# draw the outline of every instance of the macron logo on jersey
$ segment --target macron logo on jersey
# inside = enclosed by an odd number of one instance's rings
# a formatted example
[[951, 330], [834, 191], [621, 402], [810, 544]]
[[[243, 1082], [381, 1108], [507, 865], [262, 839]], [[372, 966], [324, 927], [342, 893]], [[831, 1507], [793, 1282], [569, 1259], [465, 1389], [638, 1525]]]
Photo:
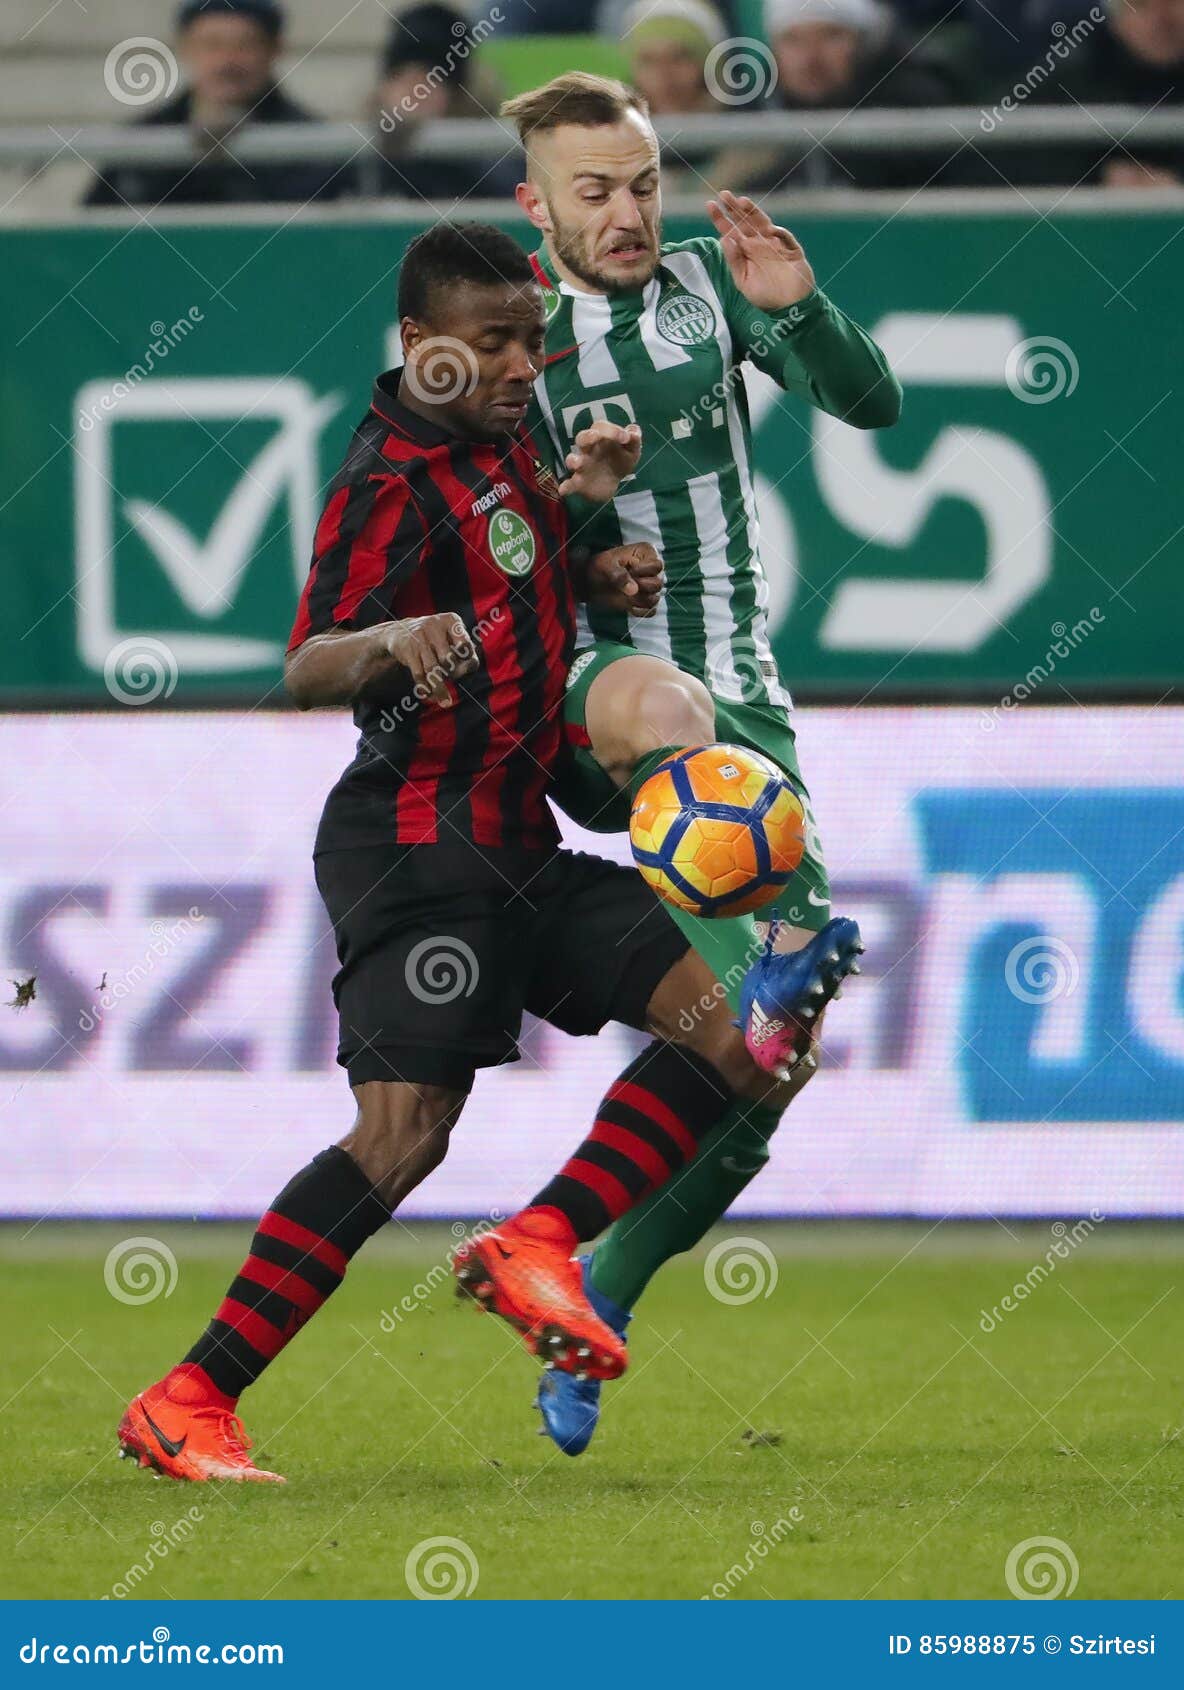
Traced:
[[471, 515], [475, 517], [483, 514], [502, 499], [512, 492], [511, 485], [505, 481], [499, 481], [472, 504]]

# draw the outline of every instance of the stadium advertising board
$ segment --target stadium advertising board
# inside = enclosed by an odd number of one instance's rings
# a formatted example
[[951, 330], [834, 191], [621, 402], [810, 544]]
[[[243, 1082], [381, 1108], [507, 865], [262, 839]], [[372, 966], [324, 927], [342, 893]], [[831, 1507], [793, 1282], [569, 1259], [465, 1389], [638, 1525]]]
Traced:
[[[825, 1063], [778, 1134], [770, 1167], [744, 1194], [742, 1212], [770, 1214], [1184, 1215], [1184, 712], [1174, 708], [932, 708], [802, 710], [798, 734], [840, 910], [859, 916], [867, 939], [866, 971], [828, 1015]], [[304, 1159], [343, 1133], [352, 1112], [344, 1075], [334, 1065], [333, 958], [308, 859], [321, 801], [352, 750], [353, 729], [342, 716], [129, 712], [0, 718], [0, 763], [9, 773], [0, 860], [0, 973], [17, 984], [0, 1019], [0, 1206], [17, 1215], [255, 1215]], [[629, 1054], [634, 1034], [575, 1040], [533, 1023], [519, 1065], [482, 1074], [448, 1159], [406, 1206], [418, 1214], [509, 1214], [582, 1134], [598, 1096]], [[469, 989], [464, 953], [440, 933], [424, 958], [421, 987], [447, 1000]], [[624, 855], [626, 840], [569, 833], [571, 843]]]
[[[1038, 215], [1021, 207], [1017, 214], [805, 214], [791, 219], [825, 286], [884, 346], [905, 385], [904, 417], [888, 433], [860, 433], [782, 397], [762, 376], [751, 385], [757, 476], [776, 648], [792, 685], [813, 691], [1000, 693], [1028, 674], [1077, 698], [1099, 688], [1148, 691], [1179, 684], [1178, 401], [1171, 374], [1184, 360], [1180, 314], [1154, 260], [1180, 233], [1175, 211]], [[13, 626], [21, 633], [0, 653], [0, 697], [118, 696], [130, 684], [180, 703], [218, 692], [253, 701], [275, 688], [323, 486], [336, 467], [376, 372], [394, 359], [394, 271], [416, 223], [262, 221], [9, 228], [2, 232], [0, 344], [6, 384], [0, 443], [12, 490], [0, 536]], [[1057, 635], [1094, 613], [1094, 632], [1058, 662]], [[716, 427], [720, 398], [707, 393], [687, 427]], [[672, 239], [705, 232], [706, 223], [670, 218]], [[626, 413], [611, 390], [600, 400], [609, 416]]]

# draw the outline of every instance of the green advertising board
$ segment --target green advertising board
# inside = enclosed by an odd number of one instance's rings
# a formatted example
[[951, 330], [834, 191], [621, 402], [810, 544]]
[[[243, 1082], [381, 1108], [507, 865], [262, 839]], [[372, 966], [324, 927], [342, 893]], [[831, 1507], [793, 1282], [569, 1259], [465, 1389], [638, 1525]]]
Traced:
[[[759, 497], [778, 658], [798, 696], [1004, 695], [1049, 660], [1073, 696], [1119, 691], [1157, 696], [1181, 683], [1184, 543], [1180, 528], [1183, 223], [1176, 210], [981, 214], [966, 211], [794, 215], [793, 222], [825, 288], [886, 347], [905, 384], [904, 417], [894, 430], [867, 435], [824, 418], [766, 385], [752, 391]], [[277, 697], [282, 651], [307, 563], [321, 489], [338, 464], [375, 372], [391, 362], [396, 265], [419, 224], [387, 220], [143, 223], [0, 229], [0, 459], [4, 474], [0, 539], [8, 634], [0, 651], [0, 698], [9, 703], [115, 697], [152, 685], [153, 652], [162, 645], [173, 668], [163, 687], [173, 703]], [[704, 223], [670, 219], [672, 238], [703, 232]]]

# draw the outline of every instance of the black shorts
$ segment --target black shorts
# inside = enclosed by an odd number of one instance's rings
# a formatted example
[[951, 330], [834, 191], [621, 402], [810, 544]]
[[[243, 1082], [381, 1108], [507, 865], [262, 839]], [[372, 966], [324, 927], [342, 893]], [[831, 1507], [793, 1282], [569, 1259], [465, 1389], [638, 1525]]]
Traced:
[[469, 1090], [476, 1069], [515, 1060], [523, 1010], [570, 1034], [594, 1034], [611, 1020], [641, 1029], [653, 989], [690, 947], [667, 912], [634, 870], [582, 852], [498, 850], [480, 854], [460, 844], [362, 847], [319, 854], [315, 860], [317, 883], [334, 928], [339, 965], [332, 987], [340, 1021], [339, 1060], [353, 1084], [385, 1079]]

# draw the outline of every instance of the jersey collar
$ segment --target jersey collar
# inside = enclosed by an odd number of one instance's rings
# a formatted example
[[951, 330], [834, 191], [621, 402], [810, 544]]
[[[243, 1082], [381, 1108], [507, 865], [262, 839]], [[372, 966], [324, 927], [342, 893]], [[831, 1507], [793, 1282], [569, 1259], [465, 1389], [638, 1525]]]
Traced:
[[431, 447], [455, 441], [459, 438], [454, 432], [428, 420], [406, 406], [399, 397], [402, 369], [396, 369], [381, 374], [374, 383], [371, 404], [372, 411], [402, 434], [424, 447]]
[[548, 254], [544, 243], [531, 256], [531, 262], [540, 285], [545, 290], [554, 291], [567, 298], [594, 306], [602, 306], [606, 309], [611, 308], [611, 300], [609, 295], [575, 288], [560, 276]]
[[530, 256], [530, 261], [540, 286], [546, 291], [556, 292], [571, 297], [581, 297], [579, 293], [561, 278], [547, 251], [545, 243], [541, 243], [537, 249]]
[[[561, 278], [548, 253], [544, 242], [529, 257], [540, 286], [545, 290], [555, 291], [572, 300], [599, 308], [608, 313], [612, 312], [613, 296], [577, 289]], [[642, 310], [652, 307], [661, 291], [661, 259], [664, 255], [664, 249], [660, 252], [659, 267], [638, 297]]]
[[[548, 256], [545, 245], [540, 245], [529, 257], [537, 281], [545, 293], [560, 294], [576, 297], [575, 291], [561, 280]], [[544, 366], [549, 366], [578, 352], [578, 343], [574, 342], [557, 350], [551, 350], [545, 355]], [[551, 314], [549, 309], [548, 320]]]
[[541, 244], [530, 256], [530, 263], [540, 286], [546, 291], [560, 291], [560, 280], [548, 256], [545, 244]]

